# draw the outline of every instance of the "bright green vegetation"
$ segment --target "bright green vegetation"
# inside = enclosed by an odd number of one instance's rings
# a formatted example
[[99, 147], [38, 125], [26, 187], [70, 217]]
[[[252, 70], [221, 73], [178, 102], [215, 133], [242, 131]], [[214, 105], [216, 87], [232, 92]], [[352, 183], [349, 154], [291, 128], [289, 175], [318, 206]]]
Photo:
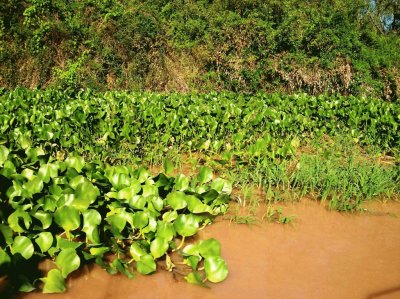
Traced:
[[244, 95], [231, 93], [189, 94], [172, 94], [168, 95], [149, 93], [109, 92], [101, 93], [88, 90], [70, 94], [55, 90], [33, 90], [18, 89], [1, 94], [0, 132], [3, 140], [13, 146], [25, 148], [34, 145], [40, 145], [51, 153], [75, 151], [93, 158], [108, 159], [116, 158], [113, 162], [131, 161], [135, 158], [161, 163], [165, 152], [174, 149], [181, 153], [199, 151], [220, 155], [224, 161], [233, 158], [239, 162], [254, 163], [261, 159], [289, 158], [295, 154], [295, 149], [305, 143], [324, 136], [345, 136], [364, 146], [374, 146], [382, 152], [398, 156], [400, 147], [399, 127], [400, 123], [400, 104], [369, 98], [334, 96], [283, 95], [275, 94]]
[[126, 89], [161, 91], [196, 91], [227, 90], [237, 92], [255, 92], [259, 91], [306, 92], [310, 94], [333, 93], [360, 95], [371, 95], [392, 100], [399, 98], [400, 90], [400, 37], [400, 8], [398, 0], [335, 0], [311, 1], [289, 0], [205, 0], [182, 1], [140, 0], [1, 0], [0, 5], [0, 86], [11, 88], [18, 86], [33, 87], [59, 86], [63, 88]]
[[[98, 92], [87, 90], [76, 92], [62, 92], [58, 90], [28, 90], [20, 88], [0, 94], [0, 275], [8, 275], [15, 289], [29, 291], [43, 284], [43, 292], [61, 292], [65, 290], [65, 278], [85, 263], [96, 262], [111, 273], [122, 273], [131, 278], [135, 270], [143, 274], [154, 273], [159, 263], [165, 263], [167, 269], [174, 271], [176, 260], [175, 253], [179, 253], [190, 272], [184, 274], [188, 282], [203, 285], [206, 281], [219, 282], [227, 277], [228, 271], [217, 240], [212, 239], [185, 246], [185, 241], [227, 210], [232, 188], [239, 187], [241, 194], [232, 196], [249, 208], [249, 215], [233, 215], [232, 221], [250, 224], [256, 222], [257, 201], [252, 189], [259, 187], [269, 207], [263, 218], [270, 222], [291, 223], [295, 218], [283, 214], [282, 208], [273, 208], [273, 203], [308, 196], [327, 201], [330, 208], [342, 211], [359, 211], [365, 201], [374, 198], [398, 198], [400, 192], [399, 135], [400, 103], [360, 97], [263, 94], [252, 95], [228, 93], [188, 94], [166, 94], [127, 92]], [[174, 166], [186, 164], [199, 169], [198, 174], [191, 178], [182, 174], [171, 176]], [[36, 267], [43, 258], [51, 258], [57, 266], [44, 277]], [[164, 172], [153, 176], [143, 165], [156, 166], [164, 165]], [[32, 270], [28, 276], [18, 271], [27, 267]], [[213, 179], [212, 167], [220, 178]]]
[[[214, 217], [226, 212], [232, 185], [223, 179], [212, 180], [212, 171], [204, 166], [196, 177], [191, 179], [183, 175], [169, 177], [162, 173], [154, 177], [143, 167], [135, 169], [127, 166], [112, 166], [99, 163], [86, 163], [82, 157], [71, 155], [63, 161], [54, 160], [38, 148], [28, 147], [15, 152], [0, 144], [0, 276], [7, 275], [12, 289], [27, 292], [37, 288], [40, 281], [44, 282], [43, 293], [57, 293], [66, 291], [65, 278], [85, 263], [96, 262], [112, 274], [121, 273], [133, 278], [135, 269], [142, 274], [150, 274], [156, 271], [158, 263], [164, 262], [168, 271], [173, 271], [175, 266], [170, 256], [171, 252], [180, 253], [184, 262], [191, 270], [185, 277], [188, 282], [202, 284], [207, 280], [215, 283], [224, 280], [228, 274], [227, 266], [221, 256], [220, 244], [217, 240], [209, 239], [182, 248], [186, 237], [192, 236], [211, 222]], [[51, 257], [57, 268], [50, 271], [45, 278], [37, 269], [39, 261]], [[175, 242], [178, 238], [179, 247]], [[113, 254], [113, 259], [108, 258]]]

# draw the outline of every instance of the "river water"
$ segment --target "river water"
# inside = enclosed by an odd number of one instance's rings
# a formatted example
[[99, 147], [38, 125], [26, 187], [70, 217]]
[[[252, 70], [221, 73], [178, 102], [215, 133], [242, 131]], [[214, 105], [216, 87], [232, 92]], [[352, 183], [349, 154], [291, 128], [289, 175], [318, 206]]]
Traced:
[[122, 276], [111, 276], [96, 265], [83, 268], [68, 281], [68, 292], [60, 295], [46, 295], [38, 293], [20, 294], [15, 298], [36, 299], [64, 298], [69, 299], [143, 298], [295, 298], [371, 298], [381, 299], [400, 298], [400, 203], [374, 203], [369, 205], [368, 212], [361, 214], [345, 214], [326, 210], [320, 203], [309, 200], [303, 200], [299, 203], [286, 205], [283, 212], [297, 216], [293, 225], [284, 225], [264, 222], [250, 226], [235, 224], [221, 218], [199, 233], [199, 238], [216, 238], [222, 243], [222, 254], [228, 265], [230, 273], [226, 281], [207, 288], [190, 285], [165, 270], [149, 276], [138, 275], [132, 280]]

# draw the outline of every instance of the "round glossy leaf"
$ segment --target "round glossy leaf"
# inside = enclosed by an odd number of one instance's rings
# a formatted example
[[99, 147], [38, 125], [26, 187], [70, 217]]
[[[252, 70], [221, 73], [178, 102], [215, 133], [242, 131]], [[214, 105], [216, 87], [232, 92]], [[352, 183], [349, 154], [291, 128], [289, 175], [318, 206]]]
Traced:
[[140, 245], [138, 242], [133, 242], [130, 247], [129, 251], [132, 257], [135, 261], [139, 261], [141, 256], [146, 255], [147, 253]]
[[129, 186], [130, 186], [131, 180], [130, 176], [128, 174], [122, 173], [114, 173], [110, 178], [110, 182], [115, 189], [116, 191], [121, 190]]
[[118, 234], [122, 232], [126, 225], [126, 219], [123, 215], [119, 214], [115, 214], [107, 217], [106, 220], [109, 223], [114, 234]]
[[232, 183], [231, 183], [228, 181], [221, 178], [217, 178], [212, 182], [210, 187], [215, 190], [219, 192], [224, 192], [222, 193], [230, 194], [232, 191]]
[[89, 251], [91, 255], [97, 256], [99, 257], [103, 257], [105, 253], [109, 252], [110, 250], [110, 248], [108, 247], [91, 247]]
[[101, 216], [99, 212], [95, 210], [91, 209], [83, 212], [83, 218], [84, 224], [82, 229], [86, 234], [87, 239], [96, 244], [101, 242], [100, 241], [98, 229], [98, 226], [101, 222]]
[[173, 188], [174, 190], [183, 191], [188, 189], [189, 185], [189, 178], [182, 174], [181, 174], [175, 179], [175, 183]]
[[228, 270], [227, 266], [225, 262], [221, 257], [217, 256], [211, 256], [207, 258], [206, 258], [204, 262], [204, 266], [207, 279], [212, 282], [217, 283], [222, 281], [225, 280], [228, 275]]
[[177, 218], [174, 223], [174, 227], [176, 231], [179, 235], [187, 237], [187, 236], [191, 236], [197, 233], [199, 226], [199, 224], [196, 218], [192, 214], [184, 215], [186, 214], [182, 214], [177, 217]]
[[65, 281], [59, 269], [53, 269], [48, 272], [47, 276], [48, 277], [40, 279], [44, 282], [43, 293], [62, 293], [66, 291]]
[[88, 180], [82, 175], [78, 175], [69, 180], [68, 185], [74, 190], [76, 190], [78, 186]]
[[173, 224], [171, 223], [166, 222], [162, 221], [158, 221], [157, 224], [156, 236], [161, 237], [167, 240], [167, 241], [171, 241], [175, 235], [175, 230]]
[[186, 197], [185, 193], [180, 191], [176, 191], [169, 193], [166, 198], [168, 205], [169, 205], [175, 210], [177, 210], [185, 208], [187, 205], [187, 203], [185, 199]]
[[78, 269], [80, 265], [80, 259], [75, 250], [76, 249], [68, 248], [67, 249], [63, 249], [58, 255], [55, 261], [56, 265], [60, 268], [62, 275], [65, 278], [72, 272]]
[[184, 255], [189, 256], [187, 255], [194, 256], [199, 256], [200, 258], [200, 253], [199, 249], [198, 244], [190, 244], [186, 246], [185, 246], [182, 251], [183, 251]]
[[75, 191], [75, 197], [71, 205], [75, 207], [77, 209], [81, 211], [84, 211], [88, 209], [89, 205], [93, 203], [100, 194], [100, 190], [89, 181], [85, 180], [84, 182], [78, 185]]
[[64, 206], [56, 210], [55, 215], [54, 213], [55, 222], [60, 226], [69, 234], [70, 231], [79, 228], [80, 224], [80, 216], [78, 210], [73, 207], [68, 206]]
[[52, 245], [53, 243], [53, 235], [49, 232], [40, 232], [35, 240], [35, 241], [38, 245], [43, 253], [48, 251]]
[[138, 211], [140, 212], [136, 212], [133, 217], [133, 223], [135, 228], [140, 229], [141, 229], [148, 225], [149, 221], [149, 217], [147, 213], [142, 211]]
[[150, 274], [156, 271], [156, 264], [152, 255], [148, 254], [141, 256], [139, 261], [137, 261], [137, 271], [140, 273], [145, 275]]
[[150, 232], [156, 232], [157, 226], [157, 222], [154, 217], [150, 216], [149, 219], [148, 225], [142, 229], [142, 233], [146, 234]]
[[151, 202], [156, 210], [159, 211], [161, 211], [162, 210], [164, 205], [164, 201], [158, 196], [152, 196], [151, 198]]
[[85, 243], [73, 241], [63, 238], [59, 236], [56, 236], [57, 244], [57, 248], [62, 249], [67, 249], [69, 248], [76, 249]]
[[212, 178], [213, 174], [211, 169], [205, 166], [202, 166], [200, 169], [199, 173], [197, 177], [197, 180], [202, 184], [209, 182]]
[[154, 258], [156, 259], [164, 255], [167, 251], [169, 247], [168, 241], [165, 239], [161, 237], [157, 237], [151, 242], [150, 247], [150, 251]]
[[30, 259], [32, 256], [34, 252], [34, 247], [31, 241], [31, 240], [24, 236], [17, 236], [14, 240], [13, 245], [12, 243], [11, 250], [12, 254], [16, 254], [19, 253], [23, 257], [26, 259]]
[[213, 256], [220, 256], [221, 252], [221, 246], [219, 241], [213, 238], [211, 238], [209, 239], [200, 241], [198, 246], [199, 252], [204, 258], [207, 258]]
[[66, 164], [68, 168], [74, 168], [78, 173], [82, 173], [81, 172], [85, 164], [84, 158], [79, 156], [69, 156], [65, 161]]
[[58, 176], [58, 171], [59, 167], [57, 164], [53, 164], [49, 163], [41, 166], [38, 172], [38, 177], [42, 179], [45, 183], [49, 183], [50, 179]]
[[30, 196], [41, 192], [44, 186], [43, 180], [38, 177], [35, 177], [28, 181], [23, 184], [23, 189], [24, 189], [28, 191]]
[[164, 213], [162, 217], [163, 221], [167, 222], [171, 222], [175, 220], [178, 216], [178, 215], [177, 211], [173, 210], [174, 211], [169, 211]]
[[213, 214], [212, 208], [209, 206], [201, 202], [201, 200], [197, 198], [197, 197], [193, 195], [190, 195], [186, 197], [186, 199], [188, 206], [189, 211], [196, 214], [201, 213], [208, 213]]
[[140, 186], [139, 182], [135, 181], [134, 183], [131, 183], [131, 186], [124, 188], [117, 193], [116, 199], [128, 201], [132, 199], [141, 189], [141, 184]]
[[88, 209], [82, 213], [83, 217], [83, 223], [84, 221], [83, 229], [97, 226], [98, 225], [101, 223], [101, 217], [100, 213], [96, 210], [92, 209]]
[[143, 192], [143, 194], [141, 194], [145, 197], [152, 196], [158, 196], [158, 190], [157, 186], [149, 184], [146, 181], [146, 185], [142, 186]]
[[134, 195], [128, 202], [130, 207], [137, 209], [144, 209], [145, 205], [146, 205], [147, 201], [145, 197], [141, 195]]
[[164, 169], [164, 173], [167, 174], [171, 174], [173, 172], [174, 168], [174, 166], [172, 162], [168, 159], [164, 159], [163, 163]]

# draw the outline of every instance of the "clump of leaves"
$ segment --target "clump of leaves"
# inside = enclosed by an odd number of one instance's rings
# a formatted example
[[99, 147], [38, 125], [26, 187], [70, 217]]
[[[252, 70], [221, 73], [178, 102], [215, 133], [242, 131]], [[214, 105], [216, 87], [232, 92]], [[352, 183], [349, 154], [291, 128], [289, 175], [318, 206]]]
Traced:
[[[191, 178], [181, 175], [174, 177], [161, 173], [153, 178], [145, 167], [135, 168], [128, 166], [112, 166], [99, 163], [87, 163], [82, 157], [71, 155], [63, 161], [50, 158], [39, 150], [37, 155], [28, 155], [33, 150], [29, 147], [17, 152], [0, 145], [0, 205], [0, 276], [8, 276], [13, 288], [22, 291], [30, 291], [40, 287], [46, 293], [57, 293], [66, 291], [65, 279], [85, 263], [96, 262], [111, 274], [120, 273], [133, 278], [135, 271], [144, 275], [157, 271], [157, 260], [165, 258], [169, 269], [173, 269], [173, 262], [169, 253], [175, 251], [183, 256], [186, 262], [204, 259], [205, 277], [201, 276], [198, 268], [191, 264], [192, 273], [186, 276], [186, 280], [193, 283], [204, 282], [205, 278], [211, 282], [219, 282], [227, 278], [228, 270], [220, 254], [220, 245], [215, 239], [207, 240], [191, 246], [198, 251], [190, 254], [181, 249], [187, 237], [192, 236], [212, 221], [215, 216], [226, 212], [232, 186], [228, 181], [221, 179], [212, 180], [212, 170], [204, 166], [197, 177]], [[18, 265], [25, 263], [36, 265], [42, 259], [51, 259], [56, 267], [44, 276], [39, 272], [34, 276], [25, 274]]]

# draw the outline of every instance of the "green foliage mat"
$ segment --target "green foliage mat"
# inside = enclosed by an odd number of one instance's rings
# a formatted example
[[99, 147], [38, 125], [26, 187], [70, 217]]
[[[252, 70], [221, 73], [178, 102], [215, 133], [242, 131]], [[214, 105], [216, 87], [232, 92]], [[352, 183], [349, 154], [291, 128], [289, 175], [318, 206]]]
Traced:
[[249, 160], [267, 152], [270, 158], [286, 158], [292, 156], [295, 148], [306, 138], [313, 138], [325, 135], [332, 136], [346, 136], [363, 145], [373, 145], [392, 153], [396, 153], [400, 147], [400, 104], [374, 99], [349, 96], [322, 96], [265, 94], [261, 93], [255, 96], [229, 93], [191, 94], [166, 94], [122, 92], [109, 92], [101, 93], [85, 90], [73, 95], [55, 90], [36, 90], [16, 89], [0, 96], [0, 142], [7, 142], [12, 147], [25, 149], [34, 146], [43, 146], [49, 153], [78, 151], [82, 154], [96, 156], [101, 160], [114, 158], [130, 161], [137, 157], [154, 159], [162, 155], [170, 148], [186, 151], [209, 151], [215, 154], [228, 152]]
[[[7, 275], [12, 286], [20, 291], [31, 291], [39, 287], [42, 280], [44, 293], [65, 292], [65, 278], [85, 263], [96, 262], [112, 274], [121, 273], [133, 278], [135, 268], [140, 274], [150, 274], [156, 271], [158, 259], [165, 260], [167, 270], [175, 268], [170, 256], [171, 252], [180, 253], [184, 262], [192, 271], [185, 277], [188, 282], [202, 284], [206, 281], [219, 282], [225, 279], [228, 274], [226, 263], [221, 257], [220, 243], [214, 239], [204, 240], [182, 248], [186, 237], [192, 236], [212, 221], [214, 217], [226, 211], [232, 186], [229, 182], [219, 178], [212, 180], [213, 175], [210, 169], [202, 167], [197, 177], [191, 178], [181, 175], [174, 177], [161, 173], [153, 178], [144, 167], [115, 166], [85, 162], [82, 157], [72, 155], [63, 161], [53, 159], [36, 148], [13, 151], [0, 144], [0, 276]], [[57, 268], [48, 272], [46, 277], [36, 269], [42, 259], [53, 259]], [[32, 271], [25, 271], [28, 264]]]

